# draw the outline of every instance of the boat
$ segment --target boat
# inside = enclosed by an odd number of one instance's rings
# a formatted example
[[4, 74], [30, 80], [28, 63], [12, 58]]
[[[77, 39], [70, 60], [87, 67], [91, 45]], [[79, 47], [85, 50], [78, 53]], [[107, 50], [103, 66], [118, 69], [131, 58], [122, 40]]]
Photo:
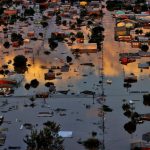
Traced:
[[106, 80], [107, 85], [108, 84], [112, 84], [112, 81], [108, 79], [109, 80]]

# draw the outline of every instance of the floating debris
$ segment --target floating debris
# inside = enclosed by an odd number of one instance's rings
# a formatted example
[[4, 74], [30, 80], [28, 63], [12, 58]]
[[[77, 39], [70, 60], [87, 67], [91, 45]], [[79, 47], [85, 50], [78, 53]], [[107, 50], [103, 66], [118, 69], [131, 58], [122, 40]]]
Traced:
[[52, 117], [53, 116], [53, 112], [39, 112], [37, 116], [38, 117]]
[[83, 63], [79, 65], [83, 65], [92, 67], [96, 66], [92, 63]]

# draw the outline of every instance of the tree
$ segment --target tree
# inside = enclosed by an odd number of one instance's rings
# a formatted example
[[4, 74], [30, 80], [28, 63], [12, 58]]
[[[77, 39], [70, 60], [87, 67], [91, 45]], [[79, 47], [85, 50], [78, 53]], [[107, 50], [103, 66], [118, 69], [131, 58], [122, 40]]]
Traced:
[[7, 41], [2, 45], [7, 49], [10, 47], [10, 43]]
[[129, 133], [131, 134], [136, 131], [136, 123], [132, 121], [129, 122], [124, 125], [124, 129]]
[[101, 43], [102, 43], [104, 39], [104, 35], [103, 34], [104, 28], [101, 26], [97, 26], [92, 29], [92, 33], [90, 38], [89, 43], [97, 43], [97, 47], [100, 51], [101, 49]]
[[103, 32], [104, 30], [105, 29], [101, 26], [97, 26], [92, 29], [92, 34], [99, 34]]
[[50, 46], [51, 50], [54, 50], [58, 45], [58, 43], [53, 41], [49, 43], [49, 48]]
[[30, 89], [30, 84], [28, 83], [25, 84], [25, 89], [28, 90]]
[[44, 28], [48, 26], [48, 23], [46, 21], [42, 21], [41, 24], [43, 27]]
[[0, 15], [2, 15], [4, 11], [4, 8], [0, 7]]
[[39, 35], [40, 36], [43, 38], [43, 33], [40, 32]]
[[107, 4], [106, 8], [110, 11], [112, 11], [122, 9], [123, 6], [124, 8], [124, 3], [121, 1], [117, 1], [117, 4], [116, 1], [113, 1], [109, 0], [105, 3]]
[[77, 18], [77, 25], [80, 26], [83, 21], [84, 20], [82, 20], [79, 18]]
[[19, 45], [23, 45], [23, 40], [25, 39], [23, 39], [21, 34], [13, 33], [11, 35], [11, 42], [19, 41], [18, 42]]
[[14, 59], [14, 65], [13, 63], [14, 69], [17, 73], [21, 74], [25, 73], [25, 70], [26, 72], [28, 68], [27, 67], [27, 58], [25, 56], [21, 55], [17, 55]]
[[150, 106], [150, 94], [147, 94], [143, 95], [143, 104], [147, 106]]
[[67, 63], [70, 63], [72, 60], [73, 59], [69, 56], [67, 56], [66, 59]]
[[87, 149], [91, 149], [98, 150], [101, 144], [101, 142], [97, 139], [93, 137], [91, 138], [90, 138], [83, 142], [85, 143], [83, 143], [84, 145]]
[[90, 19], [87, 23], [88, 26], [93, 25], [93, 23]]
[[81, 19], [82, 18], [86, 16], [87, 14], [87, 10], [85, 9], [81, 9], [80, 14]]
[[29, 99], [31, 102], [30, 106], [33, 107], [35, 106], [34, 101], [35, 101], [35, 97], [31, 96], [33, 97], [29, 98]]
[[141, 50], [145, 52], [147, 52], [149, 48], [149, 46], [147, 45], [141, 45]]
[[49, 55], [51, 53], [48, 51], [44, 51], [44, 53], [45, 55]]
[[74, 24], [70, 24], [70, 27], [72, 30], [76, 28], [76, 25]]
[[122, 109], [125, 111], [129, 110], [130, 109], [130, 105], [127, 103], [126, 103], [122, 105]]
[[64, 150], [63, 143], [63, 138], [59, 136], [58, 132], [60, 131], [60, 125], [57, 125], [55, 122], [47, 121], [44, 125], [43, 129], [38, 132], [37, 130], [33, 130], [31, 131], [31, 135], [27, 135], [24, 139], [24, 141], [27, 145], [27, 150]]
[[56, 23], [57, 25], [61, 25], [61, 19], [62, 21], [61, 16], [57, 15], [56, 18]]
[[67, 25], [67, 21], [65, 20], [62, 21], [63, 26], [66, 26]]
[[145, 35], [145, 37], [150, 37], [150, 32], [146, 32]]
[[76, 37], [79, 38], [84, 38], [84, 36], [82, 32], [77, 32]]
[[52, 84], [53, 85], [55, 84], [52, 82], [47, 82], [46, 81], [45, 86], [49, 88]]
[[37, 79], [33, 79], [33, 81], [32, 79], [30, 83], [31, 87], [36, 88], [37, 88], [38, 84], [39, 86], [39, 81]]
[[74, 37], [69, 38], [71, 39], [72, 43], [77, 39]]
[[33, 16], [35, 12], [33, 8], [30, 7], [29, 9], [25, 9], [24, 14], [24, 16]]
[[0, 70], [0, 74], [3, 75], [4, 75], [4, 70]]

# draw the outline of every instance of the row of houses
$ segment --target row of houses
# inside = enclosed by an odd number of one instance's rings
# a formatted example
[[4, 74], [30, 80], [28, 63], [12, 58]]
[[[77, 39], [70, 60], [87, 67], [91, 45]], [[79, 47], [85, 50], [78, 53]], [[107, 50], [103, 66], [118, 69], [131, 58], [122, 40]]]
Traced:
[[[139, 47], [143, 44], [145, 44], [149, 45], [150, 43], [150, 38], [145, 36], [144, 33], [142, 34], [136, 34], [135, 36], [135, 32], [133, 35], [132, 33], [136, 31], [135, 30], [139, 28], [143, 31], [150, 28], [150, 23], [146, 20], [142, 19], [144, 20], [139, 20], [139, 16], [144, 18], [148, 16], [146, 15], [136, 15], [138, 16], [134, 17], [134, 21], [133, 19], [129, 19], [130, 17], [129, 13], [128, 15], [127, 15], [123, 13], [122, 14], [120, 10], [118, 13], [120, 12], [120, 15], [116, 15], [115, 18], [116, 16], [116, 25], [114, 29], [114, 38], [116, 41], [129, 42], [131, 43], [131, 47], [136, 48], [141, 48]], [[130, 15], [133, 16], [133, 15], [134, 14]]]

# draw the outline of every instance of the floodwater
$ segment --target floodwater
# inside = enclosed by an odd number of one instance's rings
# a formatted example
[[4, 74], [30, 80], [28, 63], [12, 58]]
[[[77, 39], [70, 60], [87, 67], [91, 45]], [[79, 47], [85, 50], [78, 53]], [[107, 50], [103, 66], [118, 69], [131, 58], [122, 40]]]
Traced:
[[[57, 90], [70, 90], [68, 95], [58, 94], [51, 97], [45, 100], [41, 99], [36, 99], [34, 108], [29, 106], [25, 108], [25, 104], [30, 105], [31, 103], [29, 99], [30, 96], [39, 91], [44, 91], [49, 90], [44, 86], [45, 82], [43, 74], [48, 71], [40, 68], [41, 64], [49, 68], [53, 65], [64, 65], [65, 58], [68, 54], [72, 56], [68, 46], [62, 43], [58, 45], [57, 51], [52, 52], [49, 56], [43, 55], [44, 50], [40, 49], [40, 55], [38, 56], [35, 49], [40, 48], [41, 41], [28, 44], [27, 46], [33, 47], [33, 52], [30, 56], [26, 55], [27, 58], [31, 57], [29, 61], [32, 65], [26, 74], [21, 87], [17, 88], [15, 92], [16, 97], [10, 97], [0, 98], [0, 105], [6, 103], [6, 105], [0, 107], [1, 112], [4, 116], [5, 120], [1, 127], [9, 128], [5, 131], [7, 138], [4, 146], [0, 147], [1, 150], [10, 146], [21, 146], [22, 150], [25, 150], [26, 145], [24, 144], [23, 139], [25, 135], [30, 133], [30, 130], [23, 128], [21, 131], [20, 126], [25, 123], [32, 123], [36, 129], [40, 129], [43, 123], [48, 120], [57, 122], [61, 125], [61, 129], [67, 131], [73, 131], [73, 138], [66, 138], [64, 144], [66, 150], [78, 150], [76, 149], [84, 150], [85, 148], [76, 142], [80, 139], [85, 140], [91, 136], [92, 131], [96, 131], [98, 133], [97, 137], [104, 142], [105, 148], [107, 150], [129, 150], [130, 148], [130, 142], [133, 140], [138, 140], [142, 139], [142, 134], [149, 132], [149, 122], [144, 122], [143, 124], [137, 125], [136, 131], [132, 135], [124, 130], [124, 124], [130, 120], [123, 115], [122, 105], [125, 98], [128, 101], [133, 100], [135, 109], [139, 114], [149, 113], [149, 107], [143, 105], [143, 93], [132, 93], [132, 91], [149, 91], [150, 87], [150, 69], [141, 71], [138, 67], [138, 63], [148, 61], [148, 58], [142, 58], [133, 63], [129, 64], [126, 66], [121, 65], [119, 61], [119, 52], [137, 52], [137, 49], [131, 48], [130, 43], [114, 42], [114, 25], [115, 21], [107, 10], [104, 10], [105, 14], [103, 20], [103, 24], [105, 28], [105, 40], [103, 46], [104, 50], [103, 59], [102, 58], [102, 53], [88, 55], [83, 53], [79, 59], [73, 59], [73, 63], [69, 72], [63, 73], [62, 79], [56, 79], [51, 81], [55, 83]], [[97, 102], [98, 96], [96, 96], [93, 102], [92, 97], [79, 94], [85, 90], [94, 90], [98, 95], [102, 93], [102, 89], [106, 96], [104, 104], [108, 105], [114, 111], [105, 113], [104, 118], [99, 116], [101, 105]], [[134, 73], [138, 78], [138, 83], [133, 83], [131, 88], [127, 89], [123, 87], [124, 82], [123, 81], [125, 76]], [[28, 91], [24, 88], [24, 84], [31, 81], [34, 77], [38, 79], [40, 83], [39, 87], [35, 89], [31, 89]], [[5, 63], [16, 55], [23, 52], [16, 52], [10, 49], [10, 54], [2, 57], [1, 62]], [[54, 115], [51, 117], [37, 117], [38, 112], [46, 112], [49, 111], [54, 111]], [[46, 37], [48, 37], [52, 30], [55, 31], [60, 30], [53, 25], [53, 20], [51, 20], [51, 28], [48, 28]], [[82, 63], [86, 63], [91, 61], [95, 66], [93, 67], [79, 65]], [[66, 109], [66, 111], [59, 113], [54, 110], [58, 108]], [[102, 80], [101, 74], [104, 73], [103, 86], [98, 82]], [[111, 80], [113, 84], [106, 84], [107, 79]], [[45, 50], [48, 44], [45, 41]], [[12, 123], [8, 125], [7, 120]], [[71, 93], [75, 93], [75, 95], [71, 95]], [[85, 107], [90, 104], [90, 107]], [[60, 114], [64, 112], [64, 115]], [[103, 125], [103, 120], [104, 122], [104, 128]], [[66, 54], [61, 54], [62, 52]], [[102, 68], [104, 69], [102, 73]]]

